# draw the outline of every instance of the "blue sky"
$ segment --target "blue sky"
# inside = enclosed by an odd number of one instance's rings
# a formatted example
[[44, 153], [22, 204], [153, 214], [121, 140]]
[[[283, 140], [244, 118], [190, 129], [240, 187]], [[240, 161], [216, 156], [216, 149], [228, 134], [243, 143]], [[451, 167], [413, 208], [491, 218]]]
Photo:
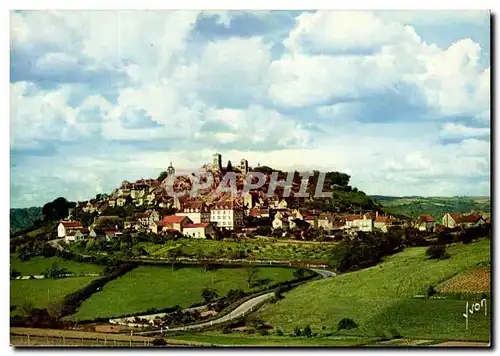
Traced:
[[344, 171], [352, 176], [352, 184], [369, 194], [442, 196], [457, 195], [490, 195], [490, 20], [488, 11], [378, 11], [374, 12], [308, 11], [206, 11], [20, 11], [11, 13], [11, 119], [11, 207], [39, 206], [61, 195], [71, 200], [83, 200], [113, 189], [123, 180], [156, 177], [172, 161], [177, 168], [196, 168], [209, 161], [215, 151], [222, 153], [224, 163], [246, 157], [251, 165], [263, 164], [282, 169], [311, 169]]

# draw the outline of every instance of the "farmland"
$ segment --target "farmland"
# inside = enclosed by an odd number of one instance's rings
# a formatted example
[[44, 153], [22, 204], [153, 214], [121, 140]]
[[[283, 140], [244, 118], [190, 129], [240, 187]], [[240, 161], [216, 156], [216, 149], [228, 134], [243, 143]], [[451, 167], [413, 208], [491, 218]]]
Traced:
[[[128, 314], [144, 312], [152, 308], [164, 308], [176, 306], [187, 307], [194, 303], [202, 301], [201, 294], [202, 290], [207, 287], [216, 289], [220, 295], [225, 295], [229, 289], [237, 289], [248, 290], [247, 280], [245, 276], [246, 268], [223, 268], [205, 271], [202, 267], [185, 267], [173, 270], [169, 267], [163, 267], [141, 266], [109, 283], [101, 291], [94, 294], [82, 304], [75, 315], [78, 320], [87, 320], [104, 317], [114, 317]], [[268, 284], [280, 282], [293, 279], [294, 268], [267, 267], [258, 269], [257, 278]]]
[[473, 293], [490, 292], [491, 283], [490, 280], [490, 268], [475, 268], [459, 274], [445, 281], [438, 286], [437, 290], [442, 293]]
[[47, 269], [51, 267], [53, 263], [57, 263], [58, 267], [67, 269], [68, 273], [77, 274], [100, 274], [103, 270], [103, 266], [87, 263], [83, 263], [74, 261], [70, 261], [57, 257], [46, 258], [39, 256], [34, 257], [26, 261], [22, 261], [13, 255], [11, 255], [11, 269], [18, 271], [22, 275], [40, 275]]
[[[441, 282], [463, 271], [490, 261], [490, 239], [482, 239], [469, 245], [457, 244], [448, 248], [450, 259], [438, 260], [429, 260], [425, 255], [425, 247], [409, 248], [395, 255], [385, 258], [384, 262], [376, 266], [358, 271], [344, 274], [331, 279], [314, 281], [298, 287], [287, 293], [282, 301], [264, 306], [258, 313], [270, 325], [281, 328], [288, 333], [295, 327], [310, 325], [314, 332], [329, 333], [333, 332], [339, 335], [354, 335], [368, 337], [401, 335], [406, 338], [445, 338], [467, 340], [489, 340], [489, 317], [477, 316], [469, 330], [465, 330], [462, 312], [465, 303], [461, 300], [416, 298], [415, 295], [425, 295], [428, 287], [437, 285]], [[358, 328], [337, 332], [337, 324], [341, 318], [351, 318], [358, 324]]]
[[[59, 302], [68, 294], [81, 288], [98, 277], [72, 277], [68, 278], [57, 279], [25, 280], [10, 280], [10, 304], [17, 306], [27, 302], [32, 304], [36, 308], [47, 308], [51, 302]], [[17, 307], [14, 311], [15, 314], [19, 313]]]

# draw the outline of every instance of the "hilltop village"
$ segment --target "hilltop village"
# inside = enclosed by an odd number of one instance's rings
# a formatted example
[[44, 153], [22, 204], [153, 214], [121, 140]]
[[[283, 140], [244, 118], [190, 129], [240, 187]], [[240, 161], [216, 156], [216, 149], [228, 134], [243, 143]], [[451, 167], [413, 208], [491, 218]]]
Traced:
[[[252, 170], [265, 172], [268, 178], [266, 184], [260, 189], [234, 196], [230, 193], [217, 194], [214, 188], [226, 172], [231, 171], [236, 174], [237, 184], [240, 188], [244, 185], [246, 176], [250, 168], [246, 159], [242, 159], [239, 165], [232, 167], [230, 160], [227, 166], [223, 167], [221, 154], [215, 153], [212, 162], [201, 167], [200, 174], [210, 172], [214, 178], [213, 187], [202, 190], [194, 197], [186, 196], [178, 198], [167, 194], [161, 182], [171, 176], [176, 176], [174, 190], [191, 189], [195, 173], [178, 176], [172, 163], [157, 179], [141, 179], [134, 182], [123, 181], [120, 186], [110, 194], [99, 194], [93, 200], [78, 202], [75, 208], [70, 209], [70, 217], [60, 222], [57, 228], [57, 236], [70, 243], [91, 238], [109, 240], [126, 232], [141, 232], [161, 235], [175, 233], [194, 238], [213, 238], [220, 233], [239, 235], [257, 230], [259, 234], [292, 235], [300, 239], [307, 239], [307, 230], [321, 230], [326, 237], [339, 232], [354, 235], [359, 231], [366, 232], [378, 231], [385, 232], [392, 226], [414, 226], [420, 230], [429, 232], [460, 227], [472, 227], [489, 223], [489, 217], [483, 217], [482, 212], [473, 212], [465, 214], [451, 212], [445, 215], [439, 224], [431, 215], [424, 214], [411, 221], [402, 217], [386, 216], [380, 207], [374, 206], [372, 211], [361, 211], [357, 213], [323, 211], [319, 209], [310, 209], [306, 207], [313, 198], [283, 197], [283, 190], [278, 187], [270, 198], [266, 193], [268, 188], [270, 167], [256, 167]], [[298, 191], [299, 182], [294, 181], [292, 191]]]

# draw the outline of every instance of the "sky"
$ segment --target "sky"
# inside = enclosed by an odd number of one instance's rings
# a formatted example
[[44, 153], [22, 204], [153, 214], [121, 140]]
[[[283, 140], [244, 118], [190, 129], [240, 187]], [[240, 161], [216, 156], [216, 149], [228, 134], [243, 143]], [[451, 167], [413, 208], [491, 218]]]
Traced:
[[279, 169], [339, 171], [351, 174], [351, 184], [368, 194], [403, 196], [490, 196], [490, 13], [483, 11], [169, 11], [113, 11], [11, 11], [10, 84], [10, 149], [11, 207], [40, 206], [60, 196], [76, 201], [90, 199], [98, 193], [110, 192], [123, 181], [157, 177], [171, 162], [178, 169], [197, 168], [211, 161], [214, 152], [221, 152], [224, 164], [246, 158], [251, 166], [266, 165]]

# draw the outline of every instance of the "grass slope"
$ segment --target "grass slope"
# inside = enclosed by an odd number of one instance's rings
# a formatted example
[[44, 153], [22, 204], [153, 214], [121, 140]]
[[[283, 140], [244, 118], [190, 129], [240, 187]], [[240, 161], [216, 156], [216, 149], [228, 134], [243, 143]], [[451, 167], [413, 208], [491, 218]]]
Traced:
[[386, 258], [385, 262], [371, 268], [345, 274], [326, 280], [314, 281], [301, 286], [287, 293], [284, 299], [273, 305], [267, 305], [259, 312], [263, 318], [275, 327], [280, 327], [289, 332], [296, 326], [303, 327], [309, 324], [315, 332], [335, 332], [339, 320], [343, 318], [352, 318], [360, 327], [349, 331], [341, 331], [340, 334], [371, 336], [391, 335], [394, 329], [406, 338], [445, 338], [479, 340], [489, 340], [489, 317], [475, 315], [467, 332], [465, 328], [465, 320], [462, 316], [466, 301], [414, 299], [413, 295], [424, 294], [429, 285], [434, 285], [482, 262], [490, 260], [490, 240], [483, 239], [467, 246], [460, 244], [448, 248], [451, 258], [444, 260], [428, 260], [425, 256], [425, 248], [421, 247], [407, 249], [399, 254]]
[[244, 258], [289, 260], [323, 260], [328, 261], [331, 257], [336, 246], [332, 244], [292, 244], [280, 242], [279, 240], [268, 238], [263, 239], [251, 239], [239, 241], [223, 241], [205, 240], [181, 239], [177, 241], [169, 241], [163, 245], [150, 243], [140, 243], [139, 245], [145, 248], [152, 257], [167, 257], [170, 250], [175, 249], [180, 249], [183, 255], [200, 256], [204, 256], [208, 258], [218, 257], [233, 258], [239, 258], [239, 252], [244, 252]]
[[98, 274], [103, 271], [103, 267], [99, 265], [66, 260], [59, 257], [55, 257], [45, 258], [41, 256], [34, 257], [26, 261], [22, 261], [11, 254], [11, 269], [15, 269], [23, 275], [40, 275], [55, 262], [57, 263], [59, 268], [67, 268], [69, 273], [80, 274]]
[[283, 347], [296, 346], [323, 346], [340, 347], [359, 346], [369, 344], [374, 341], [369, 338], [346, 337], [338, 338], [313, 338], [299, 337], [277, 336], [262, 336], [256, 335], [236, 334], [226, 335], [215, 332], [207, 332], [195, 334], [192, 333], [173, 336], [169, 336], [167, 340], [174, 340], [193, 341], [207, 343], [220, 346], [279, 346]]
[[[60, 301], [68, 294], [79, 289], [98, 277], [72, 277], [68, 278], [59, 279], [23, 280], [10, 280], [10, 305], [20, 305], [23, 301], [28, 301], [32, 303], [35, 308], [47, 308], [50, 302]], [[13, 313], [18, 313], [15, 309]]]
[[[196, 267], [185, 267], [173, 271], [169, 266], [161, 267], [141, 266], [121, 277], [108, 283], [101, 291], [94, 294], [82, 304], [75, 315], [76, 319], [87, 320], [102, 317], [111, 317], [134, 313], [144, 312], [152, 308], [163, 308], [176, 306], [187, 307], [202, 300], [201, 291], [207, 287], [216, 289], [220, 295], [225, 295], [229, 289], [238, 289], [248, 290], [244, 268], [223, 268], [209, 271]], [[269, 279], [271, 284], [292, 279], [294, 268], [267, 267], [259, 269], [258, 279]]]

